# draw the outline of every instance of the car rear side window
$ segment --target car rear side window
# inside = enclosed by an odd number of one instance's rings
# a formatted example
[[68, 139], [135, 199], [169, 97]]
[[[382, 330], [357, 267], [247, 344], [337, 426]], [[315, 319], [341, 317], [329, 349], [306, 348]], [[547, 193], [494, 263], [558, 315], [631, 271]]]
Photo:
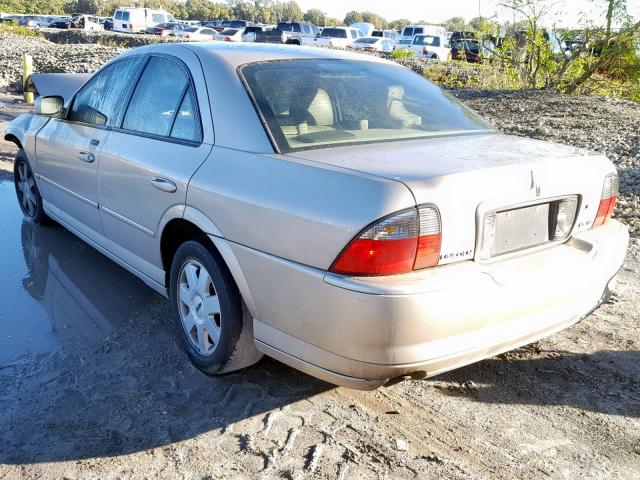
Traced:
[[196, 142], [201, 142], [201, 132], [195, 105], [195, 100], [192, 89], [190, 86], [186, 91], [181, 104], [178, 110], [171, 132], [171, 138]]
[[116, 115], [121, 108], [125, 94], [133, 79], [139, 64], [139, 57], [124, 59], [107, 66], [90, 79], [75, 97], [67, 119], [73, 121], [101, 126], [112, 126], [116, 124]]
[[[197, 117], [194, 105], [193, 94], [190, 90], [190, 79], [186, 70], [176, 61], [162, 57], [152, 57], [147, 64], [134, 92], [123, 121], [123, 129], [147, 134], [195, 141], [199, 140], [199, 132], [193, 132], [194, 126], [189, 127], [190, 118], [197, 124]], [[174, 123], [179, 123], [176, 129]], [[192, 133], [187, 132], [191, 127]]]

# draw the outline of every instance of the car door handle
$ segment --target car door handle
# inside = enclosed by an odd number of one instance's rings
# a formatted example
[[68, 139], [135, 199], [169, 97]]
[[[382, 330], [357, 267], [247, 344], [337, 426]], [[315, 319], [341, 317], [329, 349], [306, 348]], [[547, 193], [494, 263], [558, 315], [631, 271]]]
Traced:
[[156, 188], [160, 190], [165, 192], [172, 193], [176, 192], [177, 188], [176, 184], [172, 181], [168, 179], [160, 177], [156, 177], [151, 180], [151, 184]]
[[82, 151], [77, 154], [77, 158], [82, 161], [89, 163], [90, 163], [94, 162], [95, 158], [94, 154], [89, 152], [86, 152]]

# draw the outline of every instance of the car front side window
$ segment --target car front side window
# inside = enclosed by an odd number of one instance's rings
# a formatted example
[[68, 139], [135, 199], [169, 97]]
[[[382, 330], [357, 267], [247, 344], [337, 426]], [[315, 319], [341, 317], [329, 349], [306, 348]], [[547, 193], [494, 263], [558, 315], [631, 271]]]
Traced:
[[162, 57], [152, 57], [147, 64], [135, 90], [124, 118], [123, 129], [156, 136], [171, 137], [183, 140], [199, 141], [200, 135], [194, 97], [187, 71], [178, 62]]
[[139, 57], [131, 57], [109, 65], [92, 77], [76, 96], [66, 120], [101, 126], [111, 126], [115, 125], [118, 113], [122, 105], [126, 92], [132, 81], [139, 64]]

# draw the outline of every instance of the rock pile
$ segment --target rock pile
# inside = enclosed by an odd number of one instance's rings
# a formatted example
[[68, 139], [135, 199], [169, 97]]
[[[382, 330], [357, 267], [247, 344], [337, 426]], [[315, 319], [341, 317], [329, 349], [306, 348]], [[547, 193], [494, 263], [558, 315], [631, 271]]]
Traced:
[[107, 61], [125, 50], [126, 48], [93, 44], [57, 44], [41, 38], [28, 37], [6, 34], [2, 34], [0, 38], [0, 88], [16, 91], [21, 91], [22, 73], [22, 55], [26, 53], [32, 55], [34, 64], [34, 71], [38, 73], [64, 72], [73, 73], [88, 73], [96, 70]]

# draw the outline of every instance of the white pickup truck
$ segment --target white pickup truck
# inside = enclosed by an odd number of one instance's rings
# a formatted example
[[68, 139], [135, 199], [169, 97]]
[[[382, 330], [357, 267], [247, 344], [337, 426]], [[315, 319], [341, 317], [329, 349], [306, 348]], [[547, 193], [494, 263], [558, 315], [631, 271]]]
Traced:
[[415, 52], [417, 57], [428, 58], [442, 62], [449, 61], [451, 50], [447, 36], [438, 34], [423, 34], [414, 36], [411, 44], [407, 46], [402, 45], [402, 48], [409, 49]]

